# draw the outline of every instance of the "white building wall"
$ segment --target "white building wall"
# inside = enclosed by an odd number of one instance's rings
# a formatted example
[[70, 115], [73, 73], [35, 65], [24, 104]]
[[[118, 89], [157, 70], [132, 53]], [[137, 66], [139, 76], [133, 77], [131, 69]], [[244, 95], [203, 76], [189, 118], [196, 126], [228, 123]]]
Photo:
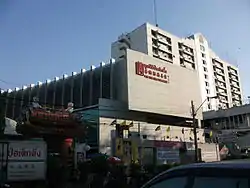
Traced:
[[[172, 63], [167, 60], [166, 59], [166, 63], [171, 63], [175, 64], [180, 65], [180, 53], [179, 49], [178, 42], [181, 42], [185, 45], [194, 49], [194, 62], [199, 73], [200, 88], [201, 96], [203, 101], [210, 97], [216, 96], [217, 93], [215, 85], [215, 79], [212, 59], [215, 58], [219, 59], [219, 61], [223, 63], [226, 80], [227, 94], [228, 99], [229, 107], [233, 106], [232, 101], [231, 89], [229, 81], [227, 66], [231, 66], [238, 71], [238, 68], [235, 67], [220, 59], [210, 48], [208, 42], [202, 34], [198, 33], [187, 38], [180, 38], [165, 31], [155, 26], [148, 23], [144, 24], [128, 34], [130, 38], [130, 49], [144, 53], [152, 57], [154, 54], [152, 49], [153, 45], [152, 40], [153, 36], [150, 30], [154, 30], [161, 34], [170, 38], [172, 43], [171, 46], [172, 48], [171, 53], [173, 57]], [[203, 111], [216, 110], [219, 108], [220, 101], [216, 99], [212, 99], [212, 100], [204, 102]], [[113, 58], [120, 58], [121, 54], [125, 56], [125, 50], [120, 50], [117, 46], [121, 45], [116, 42], [112, 44], [111, 54]], [[188, 68], [192, 69], [192, 64], [187, 63], [184, 65]], [[242, 98], [242, 90], [240, 84], [241, 100]], [[205, 49], [204, 52], [201, 48], [201, 43]], [[202, 64], [204, 59], [206, 61], [206, 65]], [[202, 51], [205, 55], [205, 57], [201, 56]], [[208, 76], [205, 79], [205, 73]], [[206, 81], [209, 84], [206, 87]], [[206, 71], [203, 69], [206, 68]], [[238, 75], [239, 78], [239, 72]], [[240, 77], [239, 80], [240, 83]]]
[[148, 43], [148, 55], [152, 57], [153, 57], [153, 53], [152, 48], [153, 44], [152, 43], [152, 39], [154, 38], [151, 33], [151, 30], [158, 31], [158, 33], [159, 33], [170, 38], [172, 43], [172, 53], [174, 57], [173, 58], [173, 64], [175, 64], [180, 65], [179, 56], [179, 54], [178, 43], [181, 39], [176, 36], [169, 33], [168, 32], [161, 29], [155, 26], [148, 23], [146, 24], [147, 30], [147, 36], [143, 36], [146, 37], [147, 37]]
[[[161, 36], [167, 37], [171, 39], [171, 50], [170, 52], [164, 44], [163, 43], [165, 42], [159, 44], [159, 49], [163, 49], [162, 50], [171, 54], [173, 58], [171, 61], [166, 60], [166, 63], [170, 63], [178, 65], [180, 65], [180, 57], [178, 43], [180, 42], [189, 47], [193, 49], [195, 47], [194, 42], [194, 41], [187, 38], [180, 38], [165, 31], [159, 28], [148, 23], [145, 23], [129, 33], [125, 35], [125, 34], [119, 36], [117, 41], [112, 43], [111, 48], [111, 57], [117, 60], [119, 60], [125, 57], [125, 52], [123, 47], [127, 47], [129, 49], [136, 51], [141, 52], [148, 55], [152, 57], [154, 56], [153, 49], [154, 45], [152, 41], [152, 39], [154, 39], [158, 38], [159, 41], [163, 41], [165, 40], [161, 38]], [[129, 42], [130, 45], [128, 46], [122, 42], [121, 43], [121, 38], [124, 38], [122, 37], [126, 37]], [[157, 37], [153, 36], [151, 32], [156, 30], [160, 37]], [[186, 68], [188, 68], [193, 69], [187, 62]], [[159, 54], [159, 58], [164, 58], [164, 56]]]
[[[177, 65], [174, 65], [166, 62], [132, 50], [127, 50], [127, 61], [125, 62], [127, 66], [128, 94], [128, 106], [130, 110], [133, 110], [160, 114], [177, 116], [181, 117], [192, 118], [190, 111], [191, 104], [191, 100], [193, 100], [196, 107], [198, 107], [202, 102], [200, 96], [200, 91], [197, 71], [184, 68]], [[141, 62], [142, 65], [146, 66], [150, 65], [155, 66], [159, 69], [164, 69], [166, 73], [161, 72], [151, 68], [144, 69], [143, 72], [144, 76], [136, 74], [136, 62]], [[152, 78], [159, 78], [164, 79], [163, 77], [161, 78], [160, 75], [164, 76], [168, 76], [167, 83], [153, 79], [149, 79], [145, 76], [151, 76]], [[202, 112], [198, 110], [196, 118], [202, 119]], [[153, 71], [153, 73], [150, 75], [144, 72], [148, 71]], [[152, 74], [155, 73], [155, 77]]]
[[[206, 100], [208, 98], [206, 97], [216, 96], [216, 95], [213, 70], [212, 62], [210, 56], [209, 49], [210, 51], [209, 46], [207, 40], [200, 34], [195, 34], [197, 35], [193, 35], [195, 44], [196, 54], [196, 62], [198, 67], [198, 71], [199, 75], [201, 92], [202, 101]], [[203, 106], [203, 111], [207, 111], [213, 109], [215, 109], [217, 105], [217, 101], [214, 99], [209, 100], [211, 101], [206, 101]], [[205, 57], [202, 57], [202, 53], [205, 54]], [[204, 47], [203, 51], [201, 47], [202, 46]], [[209, 103], [210, 105], [212, 107], [209, 107]], [[208, 83], [208, 86], [205, 84]]]
[[[240, 83], [239, 69], [235, 66], [223, 60], [216, 54], [210, 48], [210, 52], [211, 60], [214, 59], [218, 60], [219, 62], [223, 64], [225, 80], [227, 93], [229, 108], [234, 106], [233, 98], [232, 94], [232, 90], [230, 80], [228, 67], [230, 67], [237, 71], [238, 74], [237, 75], [239, 79], [238, 78], [239, 83], [240, 93], [240, 102], [242, 102], [243, 95], [242, 92], [241, 81]], [[218, 99], [218, 103], [220, 103], [220, 99]], [[215, 71], [214, 71], [215, 73], [217, 72]], [[218, 109], [218, 108], [219, 107], [215, 108]]]
[[119, 36], [117, 41], [113, 42], [111, 45], [111, 57], [115, 59], [117, 61], [123, 58], [120, 58], [125, 55], [125, 48], [128, 48], [137, 51], [147, 54], [148, 54], [148, 40], [146, 36], [147, 36], [147, 29], [146, 24], [143, 24], [131, 32], [126, 34], [123, 34]]

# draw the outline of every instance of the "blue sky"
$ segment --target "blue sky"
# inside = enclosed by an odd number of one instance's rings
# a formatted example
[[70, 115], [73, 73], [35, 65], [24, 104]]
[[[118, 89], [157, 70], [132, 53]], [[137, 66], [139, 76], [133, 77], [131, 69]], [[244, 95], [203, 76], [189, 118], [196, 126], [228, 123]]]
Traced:
[[[129, 31], [147, 21], [154, 24], [153, 9], [153, 0], [128, 0], [124, 1], [114, 0], [46, 0], [40, 1], [28, 0], [16, 1], [0, 0], [0, 80], [6, 81], [7, 83], [0, 81], [0, 88], [11, 88], [46, 80], [55, 76], [60, 76], [64, 73], [70, 74], [73, 71], [78, 71], [82, 68], [88, 69], [90, 65], [97, 65], [102, 61], [107, 61], [110, 56], [110, 45], [122, 32]], [[198, 32], [203, 33], [209, 40], [214, 51], [223, 58], [239, 66], [245, 96], [250, 95], [250, 83], [248, 85], [250, 65], [250, 0], [177, 0], [171, 1], [167, 0], [156, 0], [158, 9], [158, 21], [160, 27], [170, 32], [179, 36], [186, 36]]]

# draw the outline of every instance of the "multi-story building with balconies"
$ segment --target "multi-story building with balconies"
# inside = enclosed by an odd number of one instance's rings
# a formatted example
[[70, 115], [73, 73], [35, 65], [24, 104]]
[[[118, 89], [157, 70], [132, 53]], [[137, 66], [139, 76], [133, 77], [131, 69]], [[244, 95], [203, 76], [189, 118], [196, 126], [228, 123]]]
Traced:
[[111, 45], [111, 55], [113, 59], [119, 60], [126, 57], [126, 50], [127, 48], [144, 53], [150, 56], [164, 61], [167, 63], [176, 64], [189, 69], [195, 69], [195, 63], [196, 59], [195, 50], [194, 51], [195, 45], [194, 40], [187, 38], [180, 38], [152, 25], [145, 23], [137, 28], [131, 32], [127, 34], [123, 34], [117, 38], [119, 39]]
[[[205, 101], [203, 107], [203, 111], [206, 111], [229, 108], [234, 106], [238, 106], [242, 104], [242, 93], [238, 68], [224, 61], [215, 54], [210, 47], [208, 42], [202, 34], [198, 33], [185, 38], [180, 38], [148, 23], [145, 23], [129, 33], [120, 35], [117, 41], [113, 42], [111, 48], [111, 54], [112, 58], [119, 60], [126, 57], [126, 50], [127, 48], [144, 53], [150, 56], [172, 64], [178, 65], [188, 69], [194, 69], [198, 71], [199, 75], [201, 96], [203, 101]], [[219, 96], [215, 99], [208, 99], [214, 96]]]

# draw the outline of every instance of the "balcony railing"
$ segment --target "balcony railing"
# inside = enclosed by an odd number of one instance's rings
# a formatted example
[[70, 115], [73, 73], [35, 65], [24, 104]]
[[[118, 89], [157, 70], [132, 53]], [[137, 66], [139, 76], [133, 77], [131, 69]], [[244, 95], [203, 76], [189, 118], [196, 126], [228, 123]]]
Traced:
[[231, 87], [239, 88], [241, 87], [236, 84], [232, 83], [231, 84], [230, 83]]

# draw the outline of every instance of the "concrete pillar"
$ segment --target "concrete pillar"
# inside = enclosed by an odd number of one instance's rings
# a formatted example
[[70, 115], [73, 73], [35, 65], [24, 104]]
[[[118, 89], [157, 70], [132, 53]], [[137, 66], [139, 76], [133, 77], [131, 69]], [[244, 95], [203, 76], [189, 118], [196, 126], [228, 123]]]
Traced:
[[202, 128], [201, 127], [202, 123], [201, 125], [201, 120], [199, 119], [197, 120], [198, 128]]
[[246, 119], [247, 127], [250, 127], [250, 114], [246, 114]]

